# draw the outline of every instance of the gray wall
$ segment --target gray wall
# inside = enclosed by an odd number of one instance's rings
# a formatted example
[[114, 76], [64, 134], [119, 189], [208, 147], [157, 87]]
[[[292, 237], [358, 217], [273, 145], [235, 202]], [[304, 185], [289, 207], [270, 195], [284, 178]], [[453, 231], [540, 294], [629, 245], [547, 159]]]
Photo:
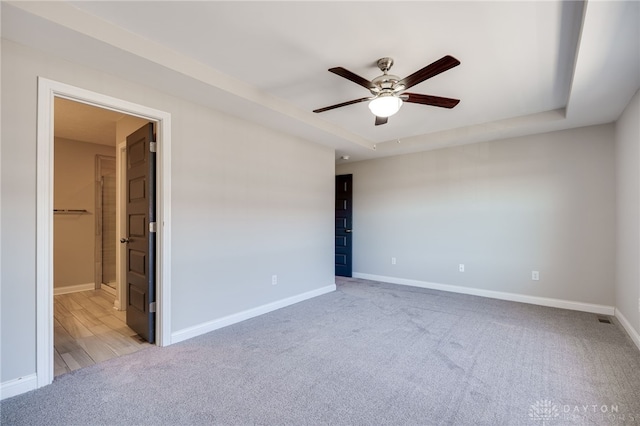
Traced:
[[617, 194], [617, 253], [616, 276], [616, 307], [624, 316], [640, 335], [640, 315], [638, 311], [640, 302], [640, 92], [637, 92], [616, 124], [615, 130], [616, 148]]
[[[476, 144], [394, 157], [337, 165], [336, 174], [353, 174], [354, 200], [353, 238], [354, 246], [353, 271], [360, 273], [481, 289], [614, 306], [615, 201], [614, 140], [613, 124]], [[540, 271], [540, 281], [531, 281], [531, 270]], [[459, 263], [465, 264], [465, 273], [458, 272]], [[391, 265], [391, 257], [396, 257], [397, 265]]]
[[[238, 312], [333, 284], [333, 216], [334, 150], [267, 129], [133, 83], [2, 40], [2, 173], [1, 252], [2, 256], [1, 307], [1, 382], [35, 373], [35, 327], [36, 119], [37, 75], [172, 113], [172, 332]], [[279, 274], [278, 286], [271, 286], [271, 274]]]

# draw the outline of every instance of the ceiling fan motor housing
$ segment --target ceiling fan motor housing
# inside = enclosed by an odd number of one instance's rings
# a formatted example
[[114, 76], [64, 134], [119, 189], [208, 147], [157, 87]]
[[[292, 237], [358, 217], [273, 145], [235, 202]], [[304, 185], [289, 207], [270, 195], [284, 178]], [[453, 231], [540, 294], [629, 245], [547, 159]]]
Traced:
[[371, 81], [374, 86], [370, 89], [373, 96], [383, 93], [391, 93], [398, 92], [404, 89], [404, 85], [399, 85], [400, 77], [388, 73], [394, 62], [392, 58], [386, 57], [378, 60], [377, 64], [379, 68], [384, 74], [375, 78]]
[[372, 80], [372, 82], [375, 87], [371, 89], [371, 90], [374, 95], [383, 92], [396, 92], [404, 89], [404, 85], [400, 85], [399, 82], [401, 79], [397, 76], [389, 74], [384, 74]]

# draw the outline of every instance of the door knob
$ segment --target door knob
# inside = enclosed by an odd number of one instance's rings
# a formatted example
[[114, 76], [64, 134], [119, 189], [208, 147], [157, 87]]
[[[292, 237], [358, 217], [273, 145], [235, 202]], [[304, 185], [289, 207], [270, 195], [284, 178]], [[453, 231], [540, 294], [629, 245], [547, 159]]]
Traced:
[[120, 241], [122, 243], [129, 243], [130, 241], [130, 239], [128, 238], [121, 238]]
[[345, 229], [346, 234], [347, 233], [351, 233], [353, 231], [350, 229]]

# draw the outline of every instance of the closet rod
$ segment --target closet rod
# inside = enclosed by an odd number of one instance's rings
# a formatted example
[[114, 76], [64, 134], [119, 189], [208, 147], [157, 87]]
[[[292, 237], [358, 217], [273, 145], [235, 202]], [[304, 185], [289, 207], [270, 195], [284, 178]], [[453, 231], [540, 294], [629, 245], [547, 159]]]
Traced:
[[55, 209], [53, 210], [54, 214], [85, 214], [90, 213], [85, 209]]

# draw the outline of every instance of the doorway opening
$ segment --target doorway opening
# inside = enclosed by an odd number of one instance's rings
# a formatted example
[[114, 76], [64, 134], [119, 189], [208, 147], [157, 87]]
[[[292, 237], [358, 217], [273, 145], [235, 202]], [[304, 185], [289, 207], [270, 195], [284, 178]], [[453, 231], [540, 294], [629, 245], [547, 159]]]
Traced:
[[126, 209], [118, 197], [116, 162], [127, 158], [117, 157], [117, 145], [130, 133], [147, 124], [148, 120], [58, 97], [54, 101], [54, 283], [54, 377], [62, 374], [119, 356], [132, 353], [149, 346], [126, 321], [126, 303], [121, 303], [121, 296], [126, 291], [116, 291], [126, 284], [118, 280], [117, 268], [125, 268], [126, 262], [116, 263], [116, 258], [124, 253], [118, 241], [124, 234], [119, 233], [122, 228], [118, 211]]
[[[90, 212], [96, 212], [95, 206], [74, 207], [72, 201], [77, 201], [81, 198], [67, 197], [68, 206], [56, 205], [59, 200], [54, 197], [54, 174], [59, 170], [54, 167], [56, 131], [55, 119], [56, 101], [66, 101], [93, 107], [154, 124], [157, 138], [153, 157], [157, 158], [157, 171], [151, 179], [158, 192], [153, 204], [157, 214], [154, 226], [154, 240], [158, 243], [153, 250], [155, 261], [152, 272], [155, 277], [154, 291], [158, 294], [153, 304], [153, 315], [156, 320], [154, 327], [157, 345], [164, 346], [171, 344], [170, 323], [170, 169], [170, 114], [143, 106], [39, 77], [38, 82], [37, 185], [36, 280], [37, 309], [36, 314], [36, 362], [37, 388], [53, 382], [55, 354], [54, 343], [55, 314], [64, 313], [63, 304], [54, 307], [54, 297], [62, 296], [65, 291], [53, 290], [58, 270], [54, 268], [54, 245], [59, 243], [54, 238], [54, 230], [57, 226], [58, 214], [53, 215], [56, 208], [69, 222], [89, 221], [95, 234], [102, 231], [102, 223], [98, 223]], [[118, 291], [125, 283], [116, 284], [116, 296], [106, 292], [98, 287], [103, 280], [96, 271], [97, 262], [95, 256], [90, 267], [92, 276], [90, 289], [74, 288], [90, 293], [68, 292], [66, 304], [77, 311], [75, 316], [67, 307], [67, 313], [71, 314], [73, 323], [78, 322], [90, 331], [89, 326], [103, 332], [111, 325], [115, 328], [121, 324], [124, 312], [113, 308]], [[127, 353], [120, 338], [125, 336], [126, 332], [119, 335], [111, 333], [111, 342], [104, 345], [96, 344], [94, 338], [86, 336], [84, 352], [97, 346], [115, 348], [121, 353]], [[121, 158], [119, 145], [115, 140], [107, 156]], [[105, 354], [94, 350], [94, 361], [105, 359]], [[93, 247], [90, 251], [93, 255], [98, 251], [95, 239], [89, 239]], [[106, 318], [107, 324], [99, 324], [97, 320], [100, 316]], [[99, 316], [90, 313], [91, 309], [101, 309]], [[116, 180], [123, 167], [116, 167]], [[120, 306], [114, 306], [120, 309], [125, 305], [120, 297]], [[77, 326], [76, 333], [87, 333]], [[122, 235], [122, 230], [116, 229], [116, 235]], [[79, 360], [68, 356], [72, 363]], [[100, 160], [94, 155], [94, 165]], [[105, 313], [115, 313], [113, 319]], [[116, 189], [123, 187], [116, 182]], [[117, 269], [113, 272], [117, 279]], [[98, 181], [93, 179], [96, 187]]]

